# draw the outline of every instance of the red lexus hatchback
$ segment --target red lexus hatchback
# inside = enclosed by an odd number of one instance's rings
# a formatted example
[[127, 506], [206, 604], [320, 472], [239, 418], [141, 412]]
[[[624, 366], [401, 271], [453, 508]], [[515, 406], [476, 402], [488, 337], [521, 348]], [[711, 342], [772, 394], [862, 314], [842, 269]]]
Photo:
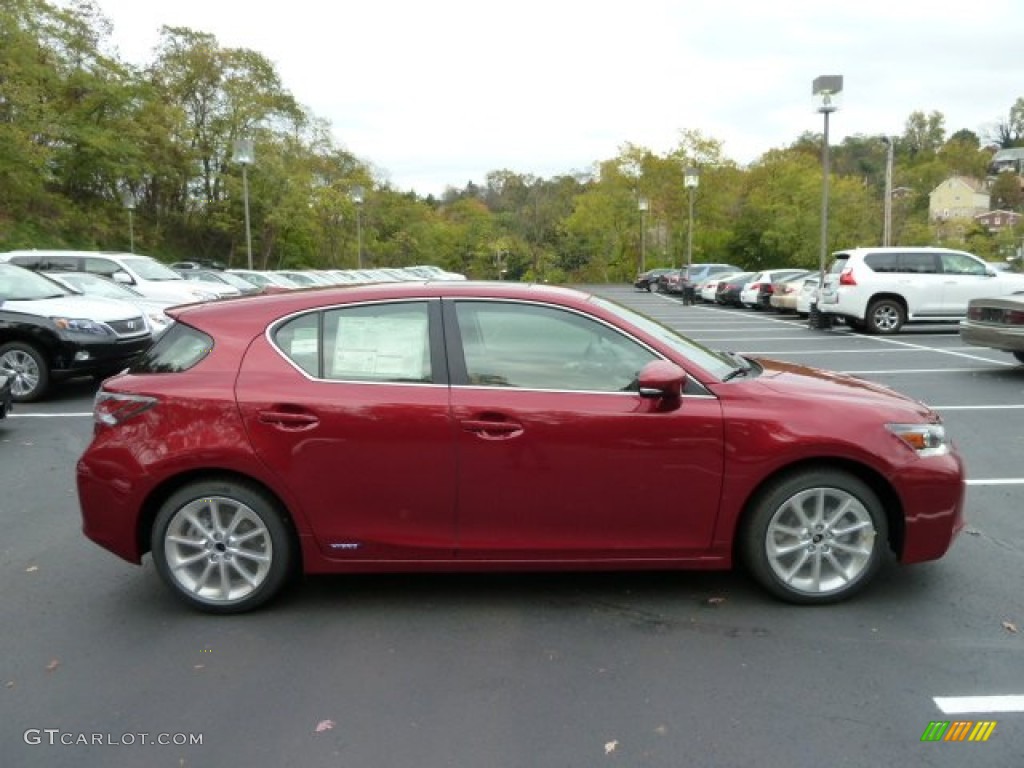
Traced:
[[[95, 436], [76, 468], [85, 535], [133, 564], [150, 551], [161, 578], [185, 601], [208, 612], [231, 613], [251, 609], [276, 596], [296, 572], [728, 568], [738, 559], [773, 594], [796, 603], [833, 603], [865, 587], [891, 549], [904, 564], [940, 558], [962, 525], [963, 466], [935, 411], [881, 386], [836, 373], [707, 350], [644, 316], [601, 298], [555, 287], [466, 282], [369, 285], [246, 298], [168, 310], [178, 320], [129, 372], [106, 381], [95, 399]], [[678, 477], [680, 494], [651, 493], [650, 475]]]

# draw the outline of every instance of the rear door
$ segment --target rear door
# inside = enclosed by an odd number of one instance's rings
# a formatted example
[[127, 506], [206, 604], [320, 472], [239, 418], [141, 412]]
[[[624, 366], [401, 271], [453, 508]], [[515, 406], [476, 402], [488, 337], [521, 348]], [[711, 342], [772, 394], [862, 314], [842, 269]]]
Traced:
[[415, 560], [452, 558], [454, 545], [455, 459], [447, 380], [437, 301], [418, 300], [364, 304], [313, 311], [294, 317], [254, 341], [239, 372], [235, 396], [255, 451], [299, 503], [325, 555], [339, 559]]

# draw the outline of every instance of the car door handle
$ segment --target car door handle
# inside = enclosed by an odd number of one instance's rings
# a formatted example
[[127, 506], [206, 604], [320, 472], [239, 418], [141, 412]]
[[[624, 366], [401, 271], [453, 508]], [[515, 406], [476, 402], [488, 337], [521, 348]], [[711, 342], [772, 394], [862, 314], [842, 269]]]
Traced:
[[288, 430], [301, 430], [313, 428], [319, 424], [319, 418], [312, 414], [307, 413], [271, 410], [273, 411], [259, 411], [258, 416], [259, 422]]
[[475, 433], [483, 439], [494, 440], [512, 438], [523, 434], [524, 429], [520, 423], [506, 421], [474, 420], [473, 419], [460, 421], [464, 430]]

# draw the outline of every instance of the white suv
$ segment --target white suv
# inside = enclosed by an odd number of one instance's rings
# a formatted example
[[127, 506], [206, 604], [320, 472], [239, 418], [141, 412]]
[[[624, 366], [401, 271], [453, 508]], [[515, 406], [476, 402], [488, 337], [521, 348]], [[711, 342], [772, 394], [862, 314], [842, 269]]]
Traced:
[[968, 302], [974, 298], [996, 296], [1024, 288], [1024, 274], [997, 272], [978, 257], [967, 252], [935, 247], [878, 247], [852, 249], [834, 253], [819, 303], [819, 310], [825, 314], [842, 317], [852, 328], [882, 334], [897, 333], [905, 323], [924, 322], [957, 322], [966, 316]]

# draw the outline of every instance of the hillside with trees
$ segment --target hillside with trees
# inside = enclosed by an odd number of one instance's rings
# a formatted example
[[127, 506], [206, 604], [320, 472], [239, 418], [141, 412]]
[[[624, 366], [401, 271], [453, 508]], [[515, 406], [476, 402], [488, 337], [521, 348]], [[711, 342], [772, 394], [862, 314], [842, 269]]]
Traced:
[[[633, 144], [621, 147], [617, 157], [596, 160], [590, 173], [544, 179], [495, 168], [481, 185], [450, 187], [440, 199], [397, 190], [377, 175], [372, 163], [339, 146], [330, 125], [298, 104], [269, 60], [256, 51], [222, 47], [213, 35], [185, 28], [164, 27], [151, 63], [132, 67], [109, 52], [110, 23], [87, 1], [67, 8], [42, 0], [5, 0], [0, 24], [0, 250], [39, 247], [128, 250], [126, 202], [131, 201], [135, 250], [168, 260], [206, 258], [241, 266], [246, 258], [241, 166], [231, 160], [236, 139], [254, 139], [258, 165], [248, 172], [254, 259], [257, 268], [355, 267], [358, 260], [354, 187], [365, 189], [360, 216], [364, 253], [369, 266], [399, 266], [430, 263], [479, 278], [495, 278], [501, 264], [510, 278], [560, 281], [623, 281], [631, 278], [639, 263], [641, 235], [637, 199], [649, 200], [645, 240], [648, 267], [681, 264], [686, 245], [687, 201], [682, 169], [700, 167], [693, 260], [726, 261], [750, 267], [818, 265], [822, 135], [809, 132], [741, 167], [725, 155], [720, 142], [697, 129], [681, 130], [676, 147], [663, 155]], [[984, 178], [994, 149], [1024, 146], [1024, 98], [1018, 98], [990, 137], [948, 128], [940, 111], [908, 115], [902, 136], [895, 137], [893, 243], [937, 244], [939, 235], [928, 221], [928, 192], [952, 174]], [[887, 147], [882, 136], [851, 136], [832, 149], [829, 244], [835, 248], [880, 243]], [[975, 227], [958, 244], [992, 260], [1021, 243], [1024, 230], [992, 234]], [[994, 183], [992, 199], [1002, 208], [1024, 212], [1019, 178], [1005, 173]]]

